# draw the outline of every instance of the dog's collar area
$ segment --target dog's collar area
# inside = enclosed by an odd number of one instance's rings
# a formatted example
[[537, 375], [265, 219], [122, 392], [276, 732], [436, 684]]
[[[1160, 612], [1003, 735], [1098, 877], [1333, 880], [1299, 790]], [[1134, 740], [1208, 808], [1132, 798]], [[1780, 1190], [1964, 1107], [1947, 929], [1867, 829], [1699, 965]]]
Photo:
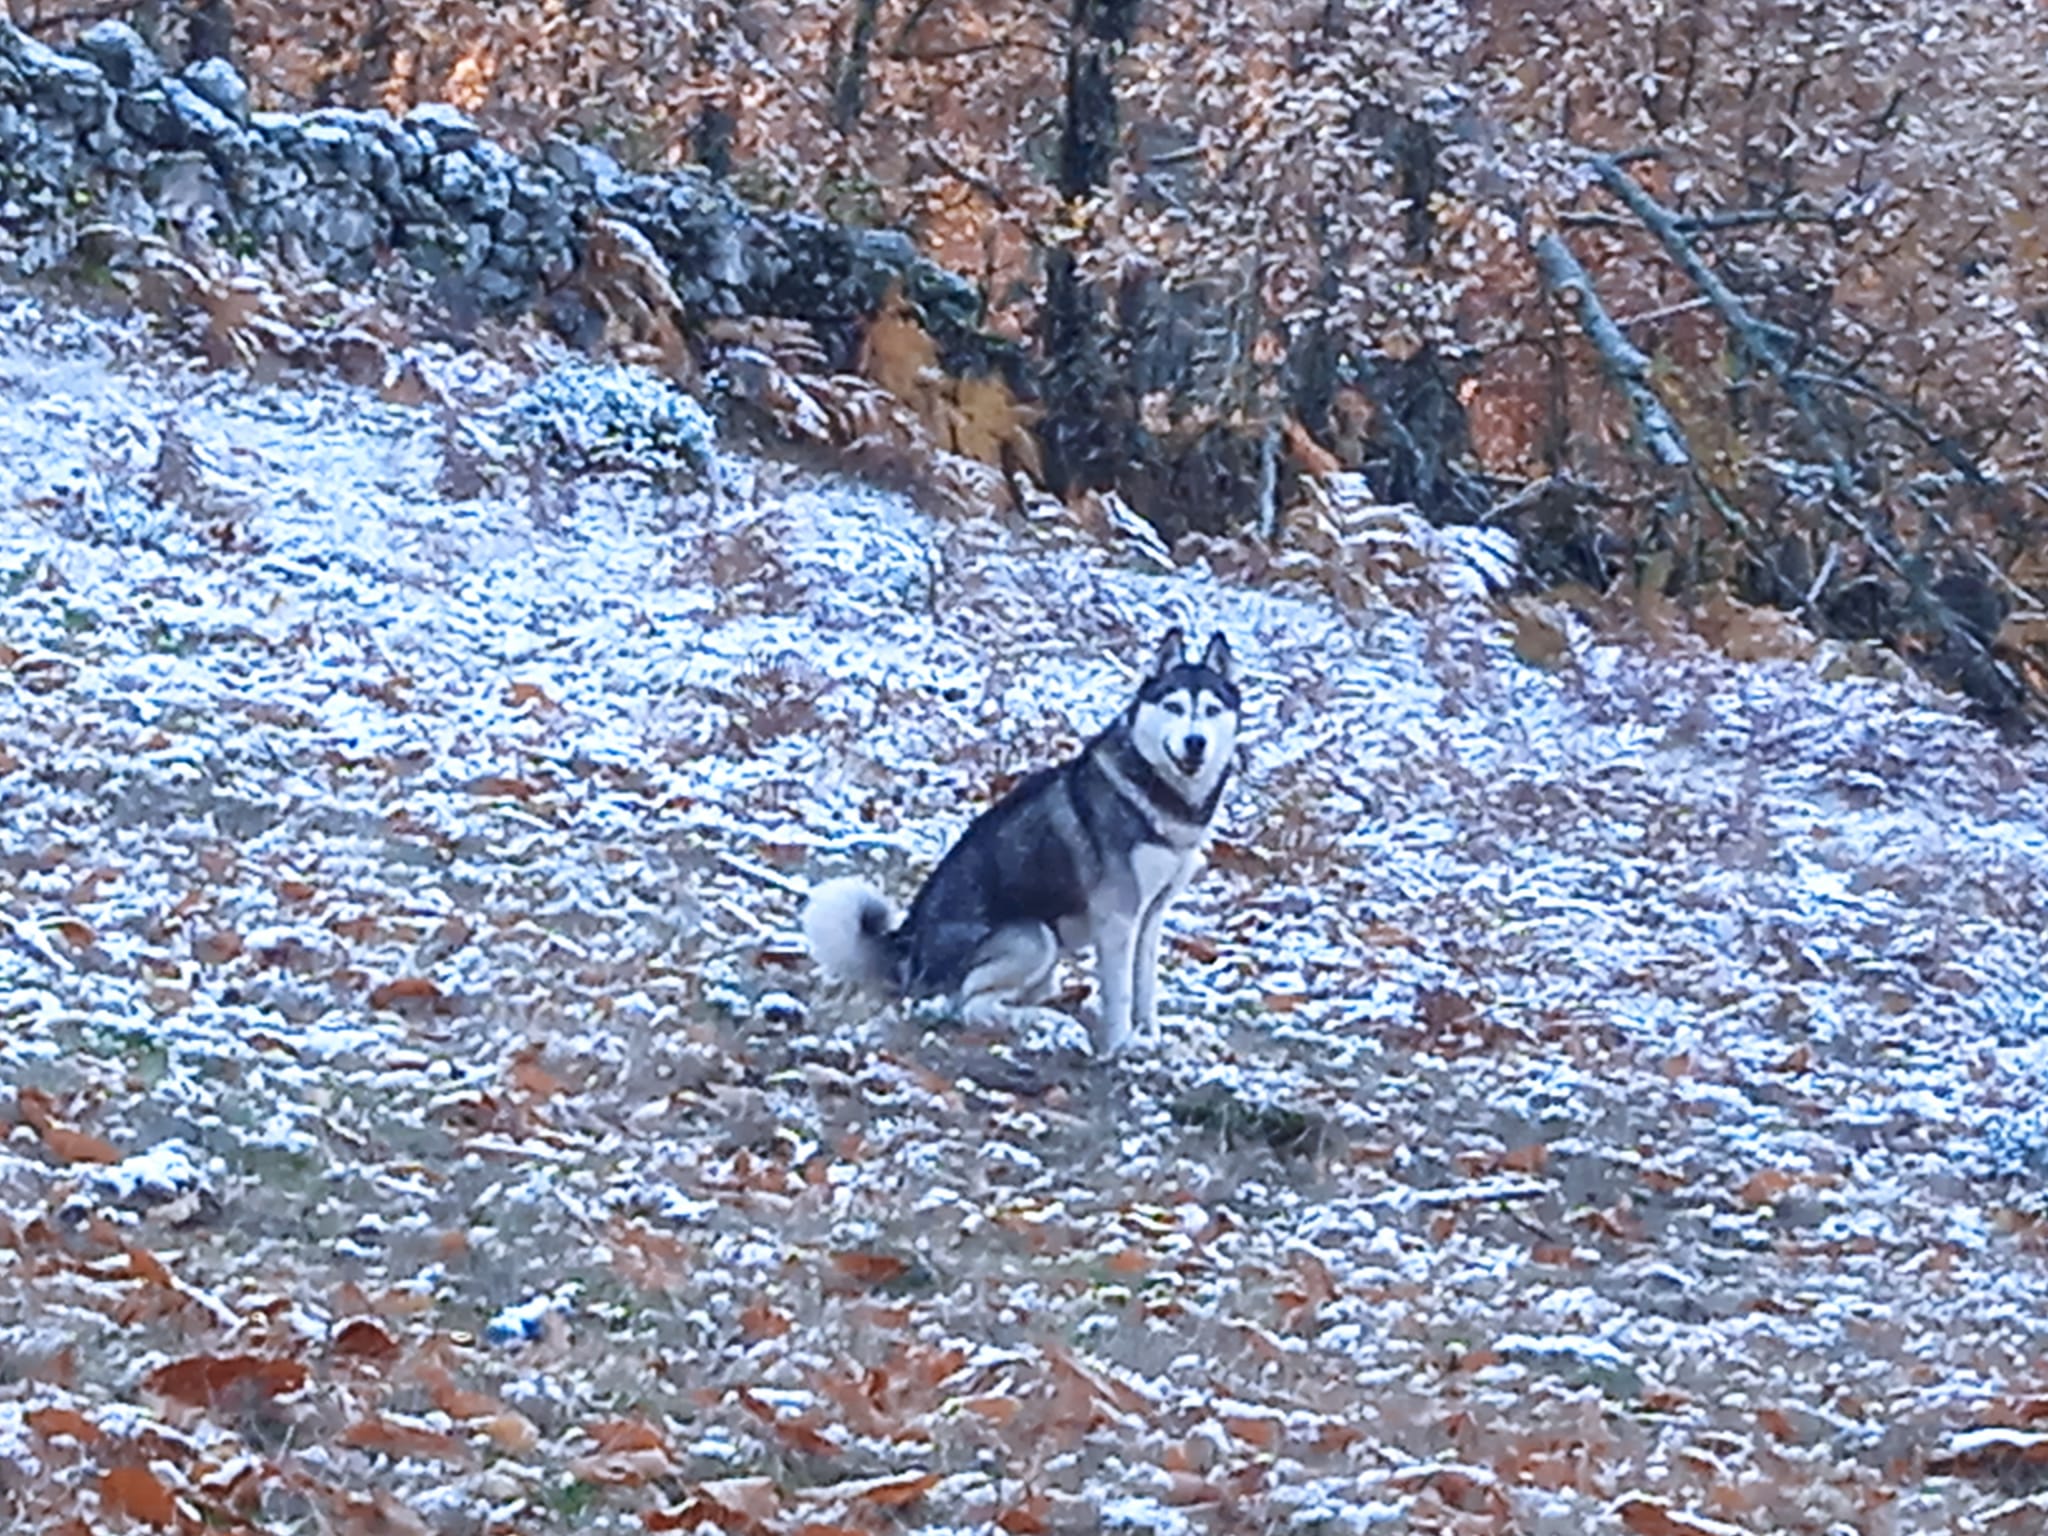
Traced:
[[[1221, 787], [1221, 780], [1211, 794], [1206, 813], [1183, 795], [1123, 742], [1114, 747], [1091, 754], [1097, 766], [1120, 796], [1136, 811], [1158, 841], [1173, 848], [1190, 849], [1199, 845], [1207, 833], [1209, 820]], [[1126, 771], [1120, 757], [1136, 757], [1140, 772], [1151, 783], [1143, 783]], [[1162, 791], [1187, 810], [1187, 815], [1179, 814], [1174, 807], [1162, 804]]]

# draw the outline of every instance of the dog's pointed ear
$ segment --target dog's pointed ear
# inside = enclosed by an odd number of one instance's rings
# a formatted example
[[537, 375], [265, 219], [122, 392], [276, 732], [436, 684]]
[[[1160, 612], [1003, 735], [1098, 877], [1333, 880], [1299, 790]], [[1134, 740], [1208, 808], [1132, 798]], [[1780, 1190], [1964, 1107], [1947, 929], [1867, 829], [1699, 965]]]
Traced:
[[1232, 677], [1232, 655], [1225, 635], [1218, 631], [1211, 639], [1202, 657], [1202, 665], [1229, 681]]
[[1184, 662], [1185, 636], [1183, 630], [1176, 626], [1169, 630], [1163, 641], [1153, 664], [1152, 675], [1158, 678]]

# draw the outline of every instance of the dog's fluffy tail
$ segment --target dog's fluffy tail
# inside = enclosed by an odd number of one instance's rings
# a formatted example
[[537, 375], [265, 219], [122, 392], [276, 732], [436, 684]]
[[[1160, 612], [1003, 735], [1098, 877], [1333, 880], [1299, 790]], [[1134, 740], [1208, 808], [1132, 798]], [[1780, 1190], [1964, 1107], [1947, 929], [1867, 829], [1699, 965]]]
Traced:
[[878, 891], [864, 881], [851, 877], [829, 880], [813, 888], [802, 915], [803, 928], [813, 958], [828, 977], [879, 989], [892, 988], [896, 982], [895, 948], [890, 942], [892, 919], [888, 905]]

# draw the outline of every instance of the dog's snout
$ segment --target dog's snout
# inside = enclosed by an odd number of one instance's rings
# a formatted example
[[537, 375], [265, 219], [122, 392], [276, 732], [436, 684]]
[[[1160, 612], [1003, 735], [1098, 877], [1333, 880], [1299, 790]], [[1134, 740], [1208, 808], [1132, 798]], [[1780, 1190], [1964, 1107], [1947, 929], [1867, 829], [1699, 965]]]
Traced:
[[1199, 763], [1206, 754], [1207, 743], [1205, 738], [1197, 735], [1191, 735], [1184, 740], [1182, 748], [1182, 756], [1191, 762]]

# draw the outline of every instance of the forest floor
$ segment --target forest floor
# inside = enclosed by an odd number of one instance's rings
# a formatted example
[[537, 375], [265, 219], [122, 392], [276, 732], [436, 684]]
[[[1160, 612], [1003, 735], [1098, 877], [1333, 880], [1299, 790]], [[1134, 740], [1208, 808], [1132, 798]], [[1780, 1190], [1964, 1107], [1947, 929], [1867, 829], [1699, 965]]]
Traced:
[[[0, 1507], [12, 1529], [312, 1532], [1493, 1532], [1548, 1536], [2039, 1531], [2048, 1521], [2047, 987], [2048, 759], [1835, 648], [1737, 662], [1658, 611], [1516, 617], [1486, 586], [1498, 543], [1386, 522], [1393, 560], [1351, 604], [1185, 569], [1167, 574], [1057, 521], [937, 519], [871, 485], [729, 451], [715, 493], [549, 470], [491, 446], [519, 377], [477, 356], [419, 355], [437, 411], [320, 378], [265, 385], [188, 362], [130, 321], [0, 292], [0, 1126]], [[1162, 1037], [1105, 1068], [1055, 1039], [979, 1039], [815, 987], [794, 928], [803, 883], [862, 869], [901, 899], [998, 783], [1071, 747], [1115, 712], [1168, 622], [1227, 632], [1248, 677], [1246, 764], [1210, 867], [1171, 918]]]

